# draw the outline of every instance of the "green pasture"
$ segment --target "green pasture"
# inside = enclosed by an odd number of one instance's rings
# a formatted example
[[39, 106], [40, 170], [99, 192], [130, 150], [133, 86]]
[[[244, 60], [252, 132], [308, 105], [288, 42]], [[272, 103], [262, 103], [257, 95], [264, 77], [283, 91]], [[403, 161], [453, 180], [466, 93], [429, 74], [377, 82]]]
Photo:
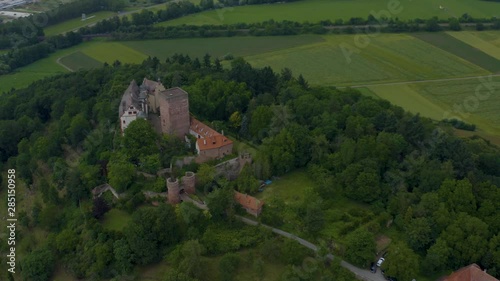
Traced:
[[324, 41], [321, 36], [311, 35], [301, 35], [297, 36], [242, 37], [201, 38], [183, 39], [157, 40], [133, 41], [123, 42], [124, 45], [150, 56], [156, 56], [162, 61], [169, 57], [175, 53], [180, 53], [187, 54], [193, 57], [197, 57], [202, 58], [207, 52], [214, 57], [220, 57], [229, 54], [236, 56], [245, 56], [266, 53], [272, 51], [280, 50]]
[[[459, 17], [465, 13], [477, 17], [491, 17], [500, 15], [500, 3], [491, 1], [465, 0], [449, 0], [438, 2], [431, 0], [409, 1], [365, 0], [348, 1], [340, 0], [302, 0], [294, 2], [258, 5], [252, 5], [237, 7], [232, 7], [202, 12], [159, 24], [160, 25], [176, 25], [185, 24], [192, 25], [215, 24], [230, 24], [243, 22], [247, 23], [260, 22], [273, 19], [277, 21], [288, 20], [302, 22], [306, 21], [315, 22], [328, 19], [333, 21], [339, 19], [347, 20], [353, 17], [360, 17], [365, 18], [371, 13], [401, 19], [413, 19], [418, 18], [427, 19], [435, 16], [445, 19], [452, 17]], [[440, 9], [441, 4], [445, 9]], [[391, 4], [391, 9], [387, 8]], [[380, 13], [385, 10], [385, 14]]]
[[475, 48], [496, 59], [496, 60], [500, 60], [500, 32], [483, 32], [477, 32], [470, 31], [466, 32], [448, 32], [449, 35]]
[[270, 66], [277, 70], [287, 67], [293, 70], [295, 74], [301, 73], [311, 84], [345, 86], [404, 81], [436, 79], [440, 78], [482, 75], [488, 74], [488, 71], [434, 46], [408, 35], [400, 34], [385, 34], [378, 36], [364, 38], [370, 41], [360, 41], [359, 37], [351, 35], [329, 35], [323, 36], [324, 42], [312, 44], [245, 57], [251, 64], [258, 67]]
[[428, 33], [419, 33], [414, 35], [415, 37], [420, 39], [441, 49], [464, 59], [478, 66], [491, 72], [500, 72], [500, 60], [497, 59], [489, 55], [481, 50], [474, 47], [452, 36], [447, 33], [440, 32], [434, 33], [426, 32]]
[[104, 216], [102, 224], [103, 224], [104, 228], [108, 229], [109, 230], [121, 231], [128, 223], [131, 219], [131, 215], [126, 212], [118, 209], [111, 209], [111, 210], [107, 212]]
[[97, 68], [103, 65], [104, 64], [90, 57], [79, 51], [73, 53], [61, 58], [59, 62], [63, 64], [74, 71], [81, 69], [88, 69]]
[[88, 25], [102, 20], [111, 17], [117, 13], [106, 11], [102, 11], [94, 13], [87, 15], [88, 20], [82, 21], [81, 17], [59, 23], [54, 25], [50, 25], [43, 29], [46, 36], [51, 36], [71, 31], [75, 31], [80, 28]]

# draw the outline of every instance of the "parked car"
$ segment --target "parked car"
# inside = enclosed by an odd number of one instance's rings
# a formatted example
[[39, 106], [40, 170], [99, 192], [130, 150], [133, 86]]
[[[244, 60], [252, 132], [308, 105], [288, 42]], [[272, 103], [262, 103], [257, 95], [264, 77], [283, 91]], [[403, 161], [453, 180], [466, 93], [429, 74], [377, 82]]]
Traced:
[[385, 258], [381, 257], [377, 262], [377, 266], [380, 267], [385, 260]]
[[372, 273], [376, 273], [377, 269], [375, 262], [372, 262], [370, 268], [370, 270]]

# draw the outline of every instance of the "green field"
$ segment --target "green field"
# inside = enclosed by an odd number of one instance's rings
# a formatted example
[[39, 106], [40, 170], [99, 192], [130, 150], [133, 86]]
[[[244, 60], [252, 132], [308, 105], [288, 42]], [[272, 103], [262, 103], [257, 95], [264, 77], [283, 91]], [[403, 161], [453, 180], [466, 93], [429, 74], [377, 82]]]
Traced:
[[81, 17], [70, 20], [60, 23], [53, 25], [47, 26], [49, 27], [44, 28], [44, 32], [46, 36], [51, 36], [67, 32], [76, 30], [82, 27], [99, 21], [112, 16], [117, 13], [106, 11], [102, 11], [100, 12], [94, 13], [87, 15], [87, 20], [82, 21]]
[[79, 51], [76, 52], [61, 58], [59, 62], [63, 64], [67, 67], [73, 70], [73, 71], [81, 69], [88, 69], [97, 68], [103, 65], [104, 64], [90, 57]]
[[497, 32], [475, 32], [469, 31], [471, 32], [448, 32], [448, 34], [461, 41], [481, 51], [498, 60], [500, 60], [500, 38]]
[[414, 35], [415, 37], [464, 59], [489, 71], [494, 72], [500, 72], [500, 60], [497, 59], [485, 53], [481, 50], [474, 47], [462, 41], [455, 38], [447, 33], [440, 32], [434, 33], [428, 33], [419, 33]]
[[175, 53], [181, 53], [196, 57], [202, 58], [207, 52], [216, 58], [230, 53], [236, 56], [245, 56], [258, 54], [300, 46], [325, 41], [321, 36], [311, 35], [301, 35], [299, 36], [282, 36], [260, 37], [235, 37], [180, 39], [164, 40], [157, 40], [135, 41], [123, 42], [123, 44], [150, 56], [156, 56], [162, 61], [169, 57]]
[[294, 202], [298, 202], [302, 200], [305, 194], [303, 190], [312, 189], [316, 185], [310, 178], [306, 172], [307, 171], [300, 170], [289, 173], [282, 177], [273, 181], [270, 185], [266, 186], [263, 192], [259, 193], [256, 197], [265, 201], [270, 198], [274, 197], [283, 199], [286, 203]]
[[103, 221], [103, 225], [106, 229], [111, 230], [121, 231], [128, 223], [131, 219], [130, 215], [124, 211], [117, 209], [111, 209], [111, 210], [107, 212], [104, 216]]
[[100, 62], [106, 62], [112, 64], [115, 60], [119, 60], [123, 63], [139, 63], [148, 57], [143, 53], [128, 47], [121, 43], [117, 42], [101, 42], [103, 43], [90, 44], [86, 47], [81, 49], [84, 54]]
[[[395, 1], [401, 4], [392, 10], [393, 14], [389, 14], [388, 10], [389, 0], [359, 0], [355, 1], [333, 0], [302, 0], [297, 2], [259, 5], [252, 5], [237, 7], [232, 7], [216, 10], [207, 11], [197, 14], [189, 15], [178, 19], [158, 24], [162, 25], [174, 25], [187, 24], [192, 25], [215, 24], [230, 24], [242, 22], [250, 23], [255, 22], [260, 22], [272, 19], [279, 21], [286, 20], [302, 22], [306, 21], [315, 22], [328, 19], [332, 20], [341, 19], [347, 20], [353, 17], [361, 17], [366, 18], [373, 10], [376, 14], [386, 10], [388, 15], [402, 19], [411, 19], [420, 18], [427, 19], [435, 16], [445, 19], [452, 17], [459, 17], [465, 13], [477, 17], [491, 17], [500, 15], [500, 3], [489, 1], [465, 0], [450, 0], [439, 2], [432, 0], [408, 1]], [[440, 5], [446, 8], [441, 10]]]
[[370, 84], [387, 82], [421, 80], [489, 74], [487, 71], [465, 60], [408, 35], [400, 34], [383, 34], [383, 35], [371, 38], [365, 48], [356, 47], [355, 36], [349, 35], [326, 35], [324, 42], [291, 48], [247, 57], [246, 59], [255, 66], [261, 67], [269, 65], [277, 70], [287, 67], [293, 70], [296, 74], [301, 73], [312, 84], [345, 86]]

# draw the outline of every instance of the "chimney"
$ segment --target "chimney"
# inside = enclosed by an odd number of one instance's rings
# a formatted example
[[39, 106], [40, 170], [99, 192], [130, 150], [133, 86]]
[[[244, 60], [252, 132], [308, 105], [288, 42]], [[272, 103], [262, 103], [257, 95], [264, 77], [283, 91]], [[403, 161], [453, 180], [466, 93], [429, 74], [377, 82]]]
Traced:
[[224, 135], [224, 131], [222, 130], [221, 129], [221, 134]]
[[204, 143], [206, 146], [206, 139], [204, 139]]

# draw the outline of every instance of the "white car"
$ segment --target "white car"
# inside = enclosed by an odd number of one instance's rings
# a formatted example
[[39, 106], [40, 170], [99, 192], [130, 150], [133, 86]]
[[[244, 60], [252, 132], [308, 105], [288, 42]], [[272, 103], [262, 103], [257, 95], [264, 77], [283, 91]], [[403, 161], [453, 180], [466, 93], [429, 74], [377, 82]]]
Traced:
[[380, 267], [385, 260], [385, 258], [381, 257], [377, 262], [377, 266]]

